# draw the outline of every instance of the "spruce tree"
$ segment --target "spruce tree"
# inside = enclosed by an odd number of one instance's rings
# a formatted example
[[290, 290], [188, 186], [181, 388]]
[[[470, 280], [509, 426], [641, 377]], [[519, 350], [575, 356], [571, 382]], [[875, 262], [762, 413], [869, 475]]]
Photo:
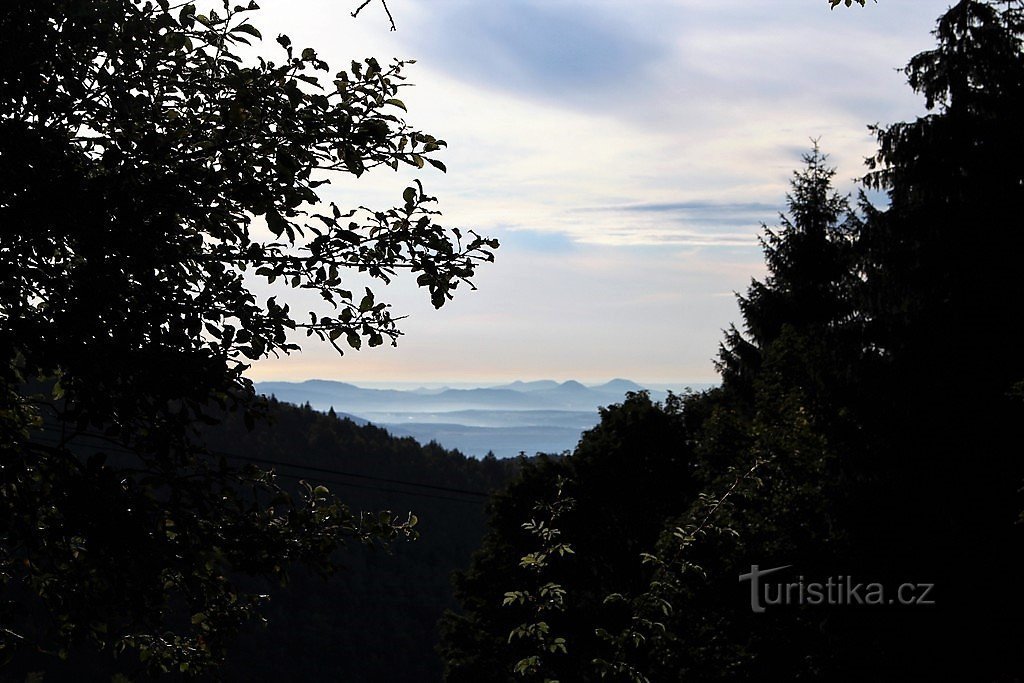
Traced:
[[874, 503], [864, 507], [859, 543], [893, 582], [926, 575], [936, 585], [933, 613], [903, 612], [890, 626], [904, 640], [888, 644], [892, 660], [903, 670], [947, 675], [955, 667], [966, 667], [977, 678], [1021, 673], [1019, 612], [1024, 603], [1012, 570], [1023, 546], [1017, 518], [1022, 471], [1019, 444], [1020, 404], [1011, 397], [1012, 386], [1024, 376], [1024, 358], [1017, 352], [1024, 329], [1024, 285], [1017, 274], [1024, 239], [1020, 214], [1024, 191], [1024, 130], [1024, 59], [1021, 3], [961, 1], [940, 18], [936, 29], [937, 48], [917, 55], [906, 67], [909, 84], [924, 97], [930, 113], [913, 121], [877, 129], [879, 151], [865, 182], [888, 193], [889, 207], [872, 212], [860, 245], [865, 283], [864, 308], [872, 361], [863, 370], [866, 393], [874, 398], [862, 406], [865, 431], [877, 437], [864, 449], [859, 497]]

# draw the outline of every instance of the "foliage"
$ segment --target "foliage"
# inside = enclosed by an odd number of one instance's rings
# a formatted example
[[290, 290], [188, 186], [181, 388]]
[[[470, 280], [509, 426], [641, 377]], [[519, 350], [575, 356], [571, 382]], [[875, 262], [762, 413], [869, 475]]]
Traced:
[[[623, 403], [602, 409], [600, 424], [585, 434], [573, 455], [557, 461], [542, 459], [524, 465], [513, 485], [492, 504], [488, 535], [469, 569], [456, 577], [456, 592], [464, 612], [447, 614], [442, 626], [442, 651], [446, 664], [447, 681], [516, 680], [512, 675], [498, 678], [512, 663], [537, 655], [544, 666], [543, 676], [564, 681], [581, 680], [582, 672], [594, 670], [590, 663], [607, 649], [595, 630], [597, 623], [614, 630], [630, 618], [621, 605], [604, 601], [610, 593], [634, 591], [645, 585], [648, 570], [638, 560], [640, 553], [656, 544], [663, 520], [678, 513], [695, 492], [681, 398], [673, 396], [662, 406], [643, 393], [627, 395]], [[535, 598], [541, 586], [556, 585], [565, 599], [564, 610], [546, 610], [542, 619], [517, 600], [502, 607], [517, 584], [510, 584], [510, 577], [522, 576], [522, 559], [537, 554], [537, 526], [523, 527], [528, 521], [544, 522], [543, 531], [558, 534], [550, 543], [570, 546], [574, 553], [539, 567], [527, 594]], [[530, 643], [506, 637], [523, 624], [541, 621], [566, 644], [566, 651], [556, 654], [526, 647]], [[562, 478], [572, 498], [571, 508], [558, 507], [555, 526], [536, 509], [546, 509]]]
[[[441, 663], [436, 654], [437, 623], [445, 609], [454, 607], [450, 573], [466, 565], [483, 538], [486, 497], [441, 489], [487, 492], [503, 488], [517, 471], [518, 460], [476, 459], [429, 444], [422, 446], [409, 438], [396, 438], [372, 424], [362, 426], [311, 410], [272, 402], [269, 420], [249, 432], [238, 415], [208, 430], [205, 438], [211, 449], [285, 463], [299, 463], [301, 467], [276, 466], [289, 489], [299, 478], [319, 478], [355, 509], [415, 510], [418, 519], [416, 542], [395, 545], [385, 554], [371, 547], [349, 547], [340, 558], [341, 569], [327, 580], [298, 567], [289, 572], [287, 587], [266, 579], [244, 582], [245, 590], [271, 596], [261, 612], [268, 622], [250, 624], [231, 648], [220, 674], [228, 681], [278, 680], [353, 680], [425, 683], [441, 679]], [[355, 477], [308, 471], [308, 467], [359, 474]], [[424, 486], [409, 486], [395, 481], [411, 481]]]
[[794, 333], [804, 337], [826, 334], [834, 339], [838, 330], [855, 317], [855, 273], [853, 241], [860, 228], [859, 220], [851, 211], [848, 198], [836, 194], [831, 188], [836, 169], [827, 166], [827, 158], [814, 143], [812, 151], [803, 157], [805, 168], [793, 175], [787, 200], [789, 215], [782, 215], [778, 232], [764, 226], [765, 237], [761, 239], [768, 276], [764, 281], [752, 281], [746, 296], [739, 296], [739, 307], [744, 320], [745, 336], [732, 326], [719, 350], [718, 368], [729, 392], [740, 392], [748, 401], [754, 394], [754, 378], [763, 370], [776, 342]]
[[[243, 374], [252, 360], [299, 350], [291, 334], [304, 331], [341, 349], [394, 341], [400, 333], [386, 303], [347, 284], [349, 272], [384, 283], [408, 270], [439, 307], [492, 256], [495, 241], [438, 225], [432, 199], [417, 180], [394, 209], [320, 207], [331, 173], [358, 176], [378, 166], [445, 167], [432, 156], [445, 142], [405, 124], [400, 94], [406, 62], [383, 66], [371, 58], [333, 74], [312, 48], [299, 49], [279, 35], [279, 62], [247, 51], [262, 35], [249, 19], [258, 6], [176, 4], [127, 0], [47, 0], [3, 6], [0, 81], [0, 432], [0, 523], [4, 532], [0, 558], [4, 580], [3, 648], [9, 657], [43, 650], [66, 658], [84, 647], [113, 652], [136, 649], [152, 670], [200, 671], [220, 661], [231, 633], [252, 616], [260, 598], [237, 591], [230, 577], [237, 573], [282, 577], [293, 560], [330, 573], [332, 552], [347, 539], [387, 541], [412, 534], [412, 519], [354, 514], [322, 485], [287, 491], [270, 471], [238, 466], [206, 453], [196, 425], [219, 420], [222, 409], [238, 410], [249, 424], [264, 411]], [[259, 299], [255, 288], [306, 289], [321, 298], [324, 309], [300, 318], [275, 296]], [[97, 447], [87, 436], [98, 434], [110, 445]]]
[[545, 571], [551, 561], [575, 553], [570, 545], [561, 541], [560, 519], [574, 506], [574, 500], [564, 494], [565, 479], [560, 478], [555, 481], [556, 490], [552, 502], [538, 503], [534, 509], [537, 517], [523, 523], [523, 529], [539, 542], [540, 548], [525, 555], [520, 559], [519, 566], [531, 574], [535, 585], [528, 589], [505, 592], [502, 606], [518, 605], [530, 608], [530, 618], [539, 620], [520, 624], [509, 635], [509, 642], [524, 640], [531, 651], [539, 654], [531, 654], [518, 660], [513, 667], [513, 672], [525, 679], [542, 680], [546, 683], [558, 683], [558, 679], [548, 677], [547, 657], [568, 652], [565, 638], [552, 635], [550, 627], [545, 619], [547, 615], [565, 611], [566, 591], [559, 583], [544, 580]]

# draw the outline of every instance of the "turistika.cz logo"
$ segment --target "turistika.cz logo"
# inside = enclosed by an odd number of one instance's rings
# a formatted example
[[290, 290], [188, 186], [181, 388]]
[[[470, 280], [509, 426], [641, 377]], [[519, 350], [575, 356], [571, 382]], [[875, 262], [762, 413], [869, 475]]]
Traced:
[[739, 582], [750, 581], [751, 610], [756, 613], [764, 613], [767, 606], [805, 605], [926, 606], [936, 604], [932, 595], [934, 583], [902, 583], [893, 591], [887, 591], [885, 585], [876, 582], [866, 583], [856, 581], [850, 576], [829, 577], [826, 581], [806, 581], [803, 575], [798, 576], [797, 580], [784, 583], [761, 581], [766, 577], [790, 568], [792, 564], [762, 570], [758, 565], [752, 565], [750, 572], [739, 576]]

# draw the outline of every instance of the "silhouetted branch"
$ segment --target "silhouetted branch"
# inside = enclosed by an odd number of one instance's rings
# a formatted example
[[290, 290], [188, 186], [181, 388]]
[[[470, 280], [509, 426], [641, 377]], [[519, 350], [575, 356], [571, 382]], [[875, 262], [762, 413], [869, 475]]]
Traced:
[[[392, 32], [397, 30], [394, 19], [386, 3], [386, 0], [380, 0], [386, 12], [389, 19]], [[364, 0], [356, 10], [350, 14], [355, 19], [359, 14], [372, 0]]]

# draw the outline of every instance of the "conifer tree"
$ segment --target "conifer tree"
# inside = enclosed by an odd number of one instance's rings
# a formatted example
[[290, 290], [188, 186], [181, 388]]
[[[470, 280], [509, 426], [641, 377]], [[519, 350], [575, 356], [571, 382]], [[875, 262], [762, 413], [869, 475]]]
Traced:
[[832, 186], [835, 170], [827, 165], [827, 158], [815, 142], [813, 149], [804, 156], [805, 167], [793, 175], [787, 200], [788, 214], [780, 216], [781, 226], [776, 230], [766, 228], [762, 244], [768, 275], [763, 281], [753, 280], [746, 295], [738, 297], [746, 335], [732, 326], [720, 348], [718, 365], [724, 382], [731, 391], [742, 391], [749, 399], [752, 389], [750, 382], [762, 365], [771, 345], [785, 335], [821, 336], [829, 334], [852, 319], [855, 307], [853, 240], [860, 226], [847, 198], [836, 193]]

